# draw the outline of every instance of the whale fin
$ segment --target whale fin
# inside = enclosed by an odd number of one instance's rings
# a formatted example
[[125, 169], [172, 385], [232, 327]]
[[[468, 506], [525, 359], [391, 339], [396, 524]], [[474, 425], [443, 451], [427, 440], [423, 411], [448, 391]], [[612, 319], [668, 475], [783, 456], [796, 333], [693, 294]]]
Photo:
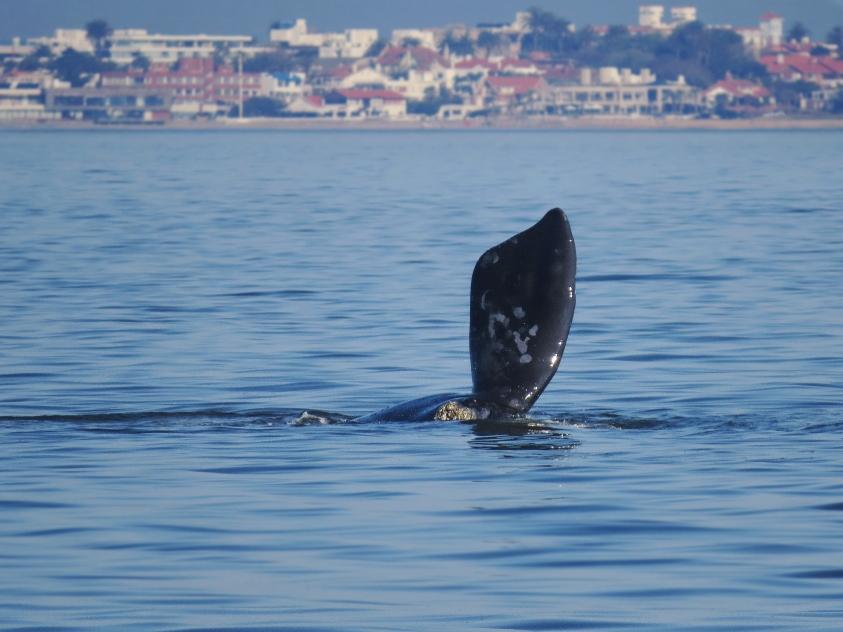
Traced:
[[570, 329], [576, 301], [576, 249], [569, 222], [563, 211], [556, 208], [547, 212], [543, 218], [533, 226], [485, 252], [475, 266], [472, 278], [470, 300], [470, 343], [471, 365], [475, 396], [518, 413], [528, 412], [558, 369]]

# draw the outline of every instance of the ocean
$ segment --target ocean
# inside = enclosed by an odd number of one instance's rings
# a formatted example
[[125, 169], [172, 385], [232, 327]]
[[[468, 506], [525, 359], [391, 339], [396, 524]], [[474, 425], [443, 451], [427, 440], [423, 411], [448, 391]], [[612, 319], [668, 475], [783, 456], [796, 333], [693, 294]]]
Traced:
[[[838, 630], [843, 616], [843, 347], [843, 131], [227, 131], [0, 130], [0, 627], [9, 630], [263, 630], [317, 632], [371, 630]], [[577, 308], [562, 365], [525, 424], [359, 423], [354, 418], [404, 400], [440, 392], [470, 392], [468, 293], [473, 265], [483, 250], [530, 226], [555, 205], [566, 210], [578, 245]]]

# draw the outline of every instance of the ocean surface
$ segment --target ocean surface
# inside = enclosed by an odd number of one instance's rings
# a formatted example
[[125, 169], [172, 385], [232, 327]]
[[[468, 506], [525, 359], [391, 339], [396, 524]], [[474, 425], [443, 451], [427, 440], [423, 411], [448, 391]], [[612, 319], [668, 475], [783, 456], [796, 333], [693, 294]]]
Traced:
[[[841, 630], [843, 609], [843, 132], [313, 131], [128, 131], [0, 131], [0, 628], [7, 630], [271, 630], [284, 631], [595, 630]], [[530, 226], [554, 205], [569, 214], [579, 254], [577, 311], [561, 368], [526, 422], [505, 425], [446, 423], [359, 423], [352, 418], [404, 400], [439, 392], [470, 392], [467, 295], [474, 262], [485, 249]]]

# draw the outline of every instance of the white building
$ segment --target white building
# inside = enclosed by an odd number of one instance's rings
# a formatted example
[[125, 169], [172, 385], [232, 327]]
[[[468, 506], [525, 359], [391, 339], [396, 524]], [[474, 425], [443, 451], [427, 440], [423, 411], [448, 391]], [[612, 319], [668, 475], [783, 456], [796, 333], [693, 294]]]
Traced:
[[19, 120], [41, 120], [59, 118], [55, 114], [47, 111], [43, 103], [44, 90], [55, 88], [67, 88], [69, 84], [57, 79], [45, 71], [35, 71], [30, 73], [17, 73], [13, 75], [0, 75], [0, 121]]
[[420, 46], [432, 49], [437, 49], [435, 31], [424, 29], [397, 29], [392, 31], [390, 43], [397, 46], [402, 46], [406, 40], [416, 40]]
[[783, 43], [784, 39], [784, 21], [783, 17], [774, 13], [766, 13], [760, 17], [759, 28], [764, 47], [777, 46]]
[[670, 32], [676, 28], [688, 23], [696, 21], [698, 18], [697, 8], [693, 6], [683, 6], [670, 8], [670, 22], [664, 22], [665, 13], [665, 9], [663, 5], [656, 5], [643, 5], [639, 6], [639, 26], [665, 32]]
[[86, 30], [82, 29], [56, 29], [53, 35], [27, 39], [28, 43], [35, 46], [45, 46], [50, 49], [51, 53], [55, 55], [61, 55], [66, 49], [73, 49], [82, 53], [94, 53], [94, 44], [88, 39]]
[[663, 27], [664, 6], [660, 5], [641, 5], [639, 8], [639, 26], [659, 29]]
[[587, 86], [593, 85], [620, 86], [626, 86], [647, 85], [655, 83], [656, 78], [650, 69], [646, 68], [642, 69], [639, 74], [635, 74], [628, 68], [606, 67], [602, 67], [598, 69], [584, 68], [580, 71], [580, 85]]
[[113, 62], [120, 64], [129, 64], [138, 56], [143, 55], [154, 63], [173, 63], [182, 58], [190, 58], [211, 57], [219, 50], [244, 47], [253, 40], [250, 36], [207, 35], [203, 34], [189, 35], [176, 35], [150, 34], [144, 29], [116, 29], [110, 37], [111, 44], [110, 55]]
[[348, 29], [340, 33], [315, 33], [309, 32], [306, 20], [301, 18], [290, 23], [286, 23], [270, 30], [270, 39], [273, 43], [286, 45], [292, 47], [310, 47], [319, 48], [319, 58], [361, 58], [378, 39], [378, 29]]
[[756, 55], [766, 48], [782, 45], [784, 38], [784, 19], [780, 16], [774, 13], [766, 13], [760, 17], [759, 27], [753, 28], [738, 28], [734, 29], [742, 38], [744, 46]]
[[686, 23], [697, 21], [697, 8], [692, 6], [685, 6], [683, 7], [675, 7], [671, 9], [671, 17], [673, 25], [680, 25]]

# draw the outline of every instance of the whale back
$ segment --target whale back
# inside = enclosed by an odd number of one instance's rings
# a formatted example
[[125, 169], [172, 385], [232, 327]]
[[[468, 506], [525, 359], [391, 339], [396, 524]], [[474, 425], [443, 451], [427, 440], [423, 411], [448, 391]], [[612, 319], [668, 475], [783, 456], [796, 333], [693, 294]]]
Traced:
[[470, 354], [475, 397], [518, 413], [526, 413], [544, 390], [559, 366], [570, 329], [576, 301], [576, 249], [569, 222], [563, 211], [557, 208], [550, 211], [533, 226], [485, 252], [476, 263], [472, 277], [470, 300]]

